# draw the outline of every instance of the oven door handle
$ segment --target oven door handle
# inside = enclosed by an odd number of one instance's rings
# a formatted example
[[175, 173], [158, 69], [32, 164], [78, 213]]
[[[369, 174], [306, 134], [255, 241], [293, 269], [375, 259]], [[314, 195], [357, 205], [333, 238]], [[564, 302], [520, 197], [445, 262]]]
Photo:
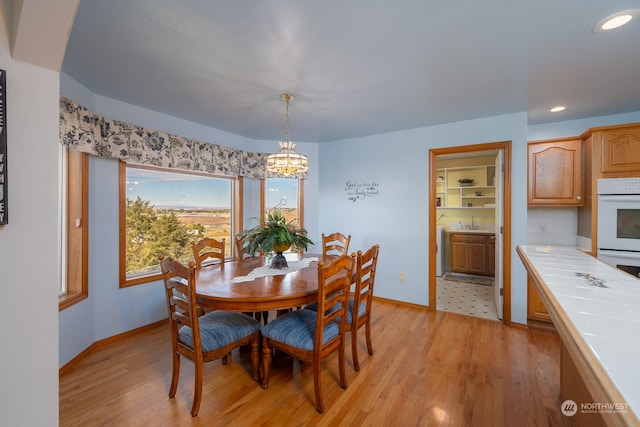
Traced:
[[598, 255], [615, 257], [617, 258], [621, 258], [635, 260], [640, 260], [640, 252], [624, 251], [606, 250], [598, 249]]
[[599, 195], [598, 197], [599, 201], [614, 202], [640, 202], [640, 195]]

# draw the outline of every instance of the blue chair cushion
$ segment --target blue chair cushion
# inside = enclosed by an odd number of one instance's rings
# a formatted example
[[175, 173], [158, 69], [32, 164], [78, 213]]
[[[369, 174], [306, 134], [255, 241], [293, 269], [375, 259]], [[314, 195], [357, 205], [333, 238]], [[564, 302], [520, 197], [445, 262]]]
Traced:
[[[221, 348], [238, 340], [251, 335], [260, 329], [260, 323], [251, 317], [241, 313], [221, 311], [212, 311], [200, 317], [199, 321], [201, 344], [203, 352], [213, 351]], [[179, 341], [193, 349], [193, 337], [192, 328], [184, 326], [179, 330]]]
[[[318, 305], [317, 301], [316, 301], [305, 306], [304, 309], [307, 309], [316, 312], [318, 311]], [[341, 303], [337, 303], [333, 308], [333, 310], [337, 310], [337, 309], [341, 308]]]
[[[282, 343], [286, 345], [308, 351], [312, 351], [314, 347], [317, 313], [311, 310], [303, 309], [290, 312], [277, 318], [262, 328], [262, 335], [268, 338]], [[325, 326], [323, 333], [323, 345], [339, 335], [339, 326], [336, 322], [331, 322]]]
[[[352, 320], [352, 314], [354, 302], [354, 298], [349, 298], [347, 314], [346, 320], [347, 324], [351, 324]], [[313, 302], [304, 307], [306, 309], [318, 312], [317, 311], [318, 307], [318, 302]], [[359, 317], [365, 313], [366, 309], [366, 305], [362, 301], [359, 305], [358, 316]], [[336, 319], [336, 322], [340, 323], [340, 318], [339, 315]], [[338, 309], [341, 305], [340, 303], [335, 306], [335, 309]]]
[[[350, 297], [348, 305], [347, 323], [351, 325], [352, 319], [353, 307], [354, 303], [354, 299]], [[363, 301], [359, 303], [357, 318], [363, 315], [366, 311], [366, 305]]]

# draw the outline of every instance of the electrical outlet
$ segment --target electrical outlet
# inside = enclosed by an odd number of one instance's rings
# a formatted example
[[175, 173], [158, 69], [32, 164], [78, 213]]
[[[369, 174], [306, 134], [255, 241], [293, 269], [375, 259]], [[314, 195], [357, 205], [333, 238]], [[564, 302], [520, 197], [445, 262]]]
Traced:
[[544, 233], [546, 230], [546, 229], [545, 225], [539, 225], [538, 228], [538, 232]]
[[399, 281], [400, 283], [404, 283], [405, 281], [405, 273], [400, 273], [399, 277]]

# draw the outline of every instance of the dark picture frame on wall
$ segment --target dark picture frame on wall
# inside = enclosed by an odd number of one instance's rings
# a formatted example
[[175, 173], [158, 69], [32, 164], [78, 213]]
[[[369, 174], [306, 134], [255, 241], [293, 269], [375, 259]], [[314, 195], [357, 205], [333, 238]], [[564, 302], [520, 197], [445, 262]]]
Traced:
[[8, 201], [7, 192], [8, 194], [7, 181], [7, 142], [6, 119], [6, 70], [0, 70], [0, 225], [4, 225], [8, 224], [8, 209], [7, 205]]

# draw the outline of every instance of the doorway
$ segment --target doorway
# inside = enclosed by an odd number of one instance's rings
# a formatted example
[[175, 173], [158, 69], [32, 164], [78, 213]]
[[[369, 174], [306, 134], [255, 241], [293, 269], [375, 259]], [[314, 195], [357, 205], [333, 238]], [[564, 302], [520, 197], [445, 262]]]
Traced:
[[[430, 236], [440, 236], [443, 230], [437, 223], [444, 212], [461, 212], [470, 217], [462, 226], [466, 229], [476, 227], [474, 211], [478, 217], [486, 216], [488, 211], [494, 211], [495, 244], [496, 248], [488, 257], [495, 255], [495, 279], [495, 294], [491, 295], [505, 324], [511, 324], [511, 250], [511, 207], [510, 203], [511, 181], [510, 169], [511, 159], [511, 141], [499, 142], [456, 147], [450, 147], [430, 150], [430, 165], [429, 230]], [[487, 194], [482, 193], [482, 188], [465, 189], [461, 188], [450, 190], [458, 193], [443, 195], [442, 188], [438, 188], [438, 181], [442, 182], [442, 170], [438, 171], [438, 159], [479, 157], [484, 155], [495, 156], [495, 166], [486, 165], [486, 171], [495, 172], [495, 182], [487, 183], [492, 178], [490, 172], [485, 182], [480, 184], [487, 189]], [[429, 263], [429, 308], [436, 310], [437, 288], [437, 278], [436, 271], [441, 272], [443, 245], [440, 237], [430, 238]], [[449, 202], [453, 209], [443, 209], [446, 197], [452, 197]], [[487, 200], [484, 196], [495, 198], [495, 209], [485, 209], [491, 206], [493, 200]], [[473, 203], [484, 202], [480, 209]], [[466, 182], [454, 186], [466, 186]], [[471, 190], [471, 198], [465, 199]], [[453, 173], [451, 178], [459, 178]], [[447, 224], [450, 229], [452, 224]]]

